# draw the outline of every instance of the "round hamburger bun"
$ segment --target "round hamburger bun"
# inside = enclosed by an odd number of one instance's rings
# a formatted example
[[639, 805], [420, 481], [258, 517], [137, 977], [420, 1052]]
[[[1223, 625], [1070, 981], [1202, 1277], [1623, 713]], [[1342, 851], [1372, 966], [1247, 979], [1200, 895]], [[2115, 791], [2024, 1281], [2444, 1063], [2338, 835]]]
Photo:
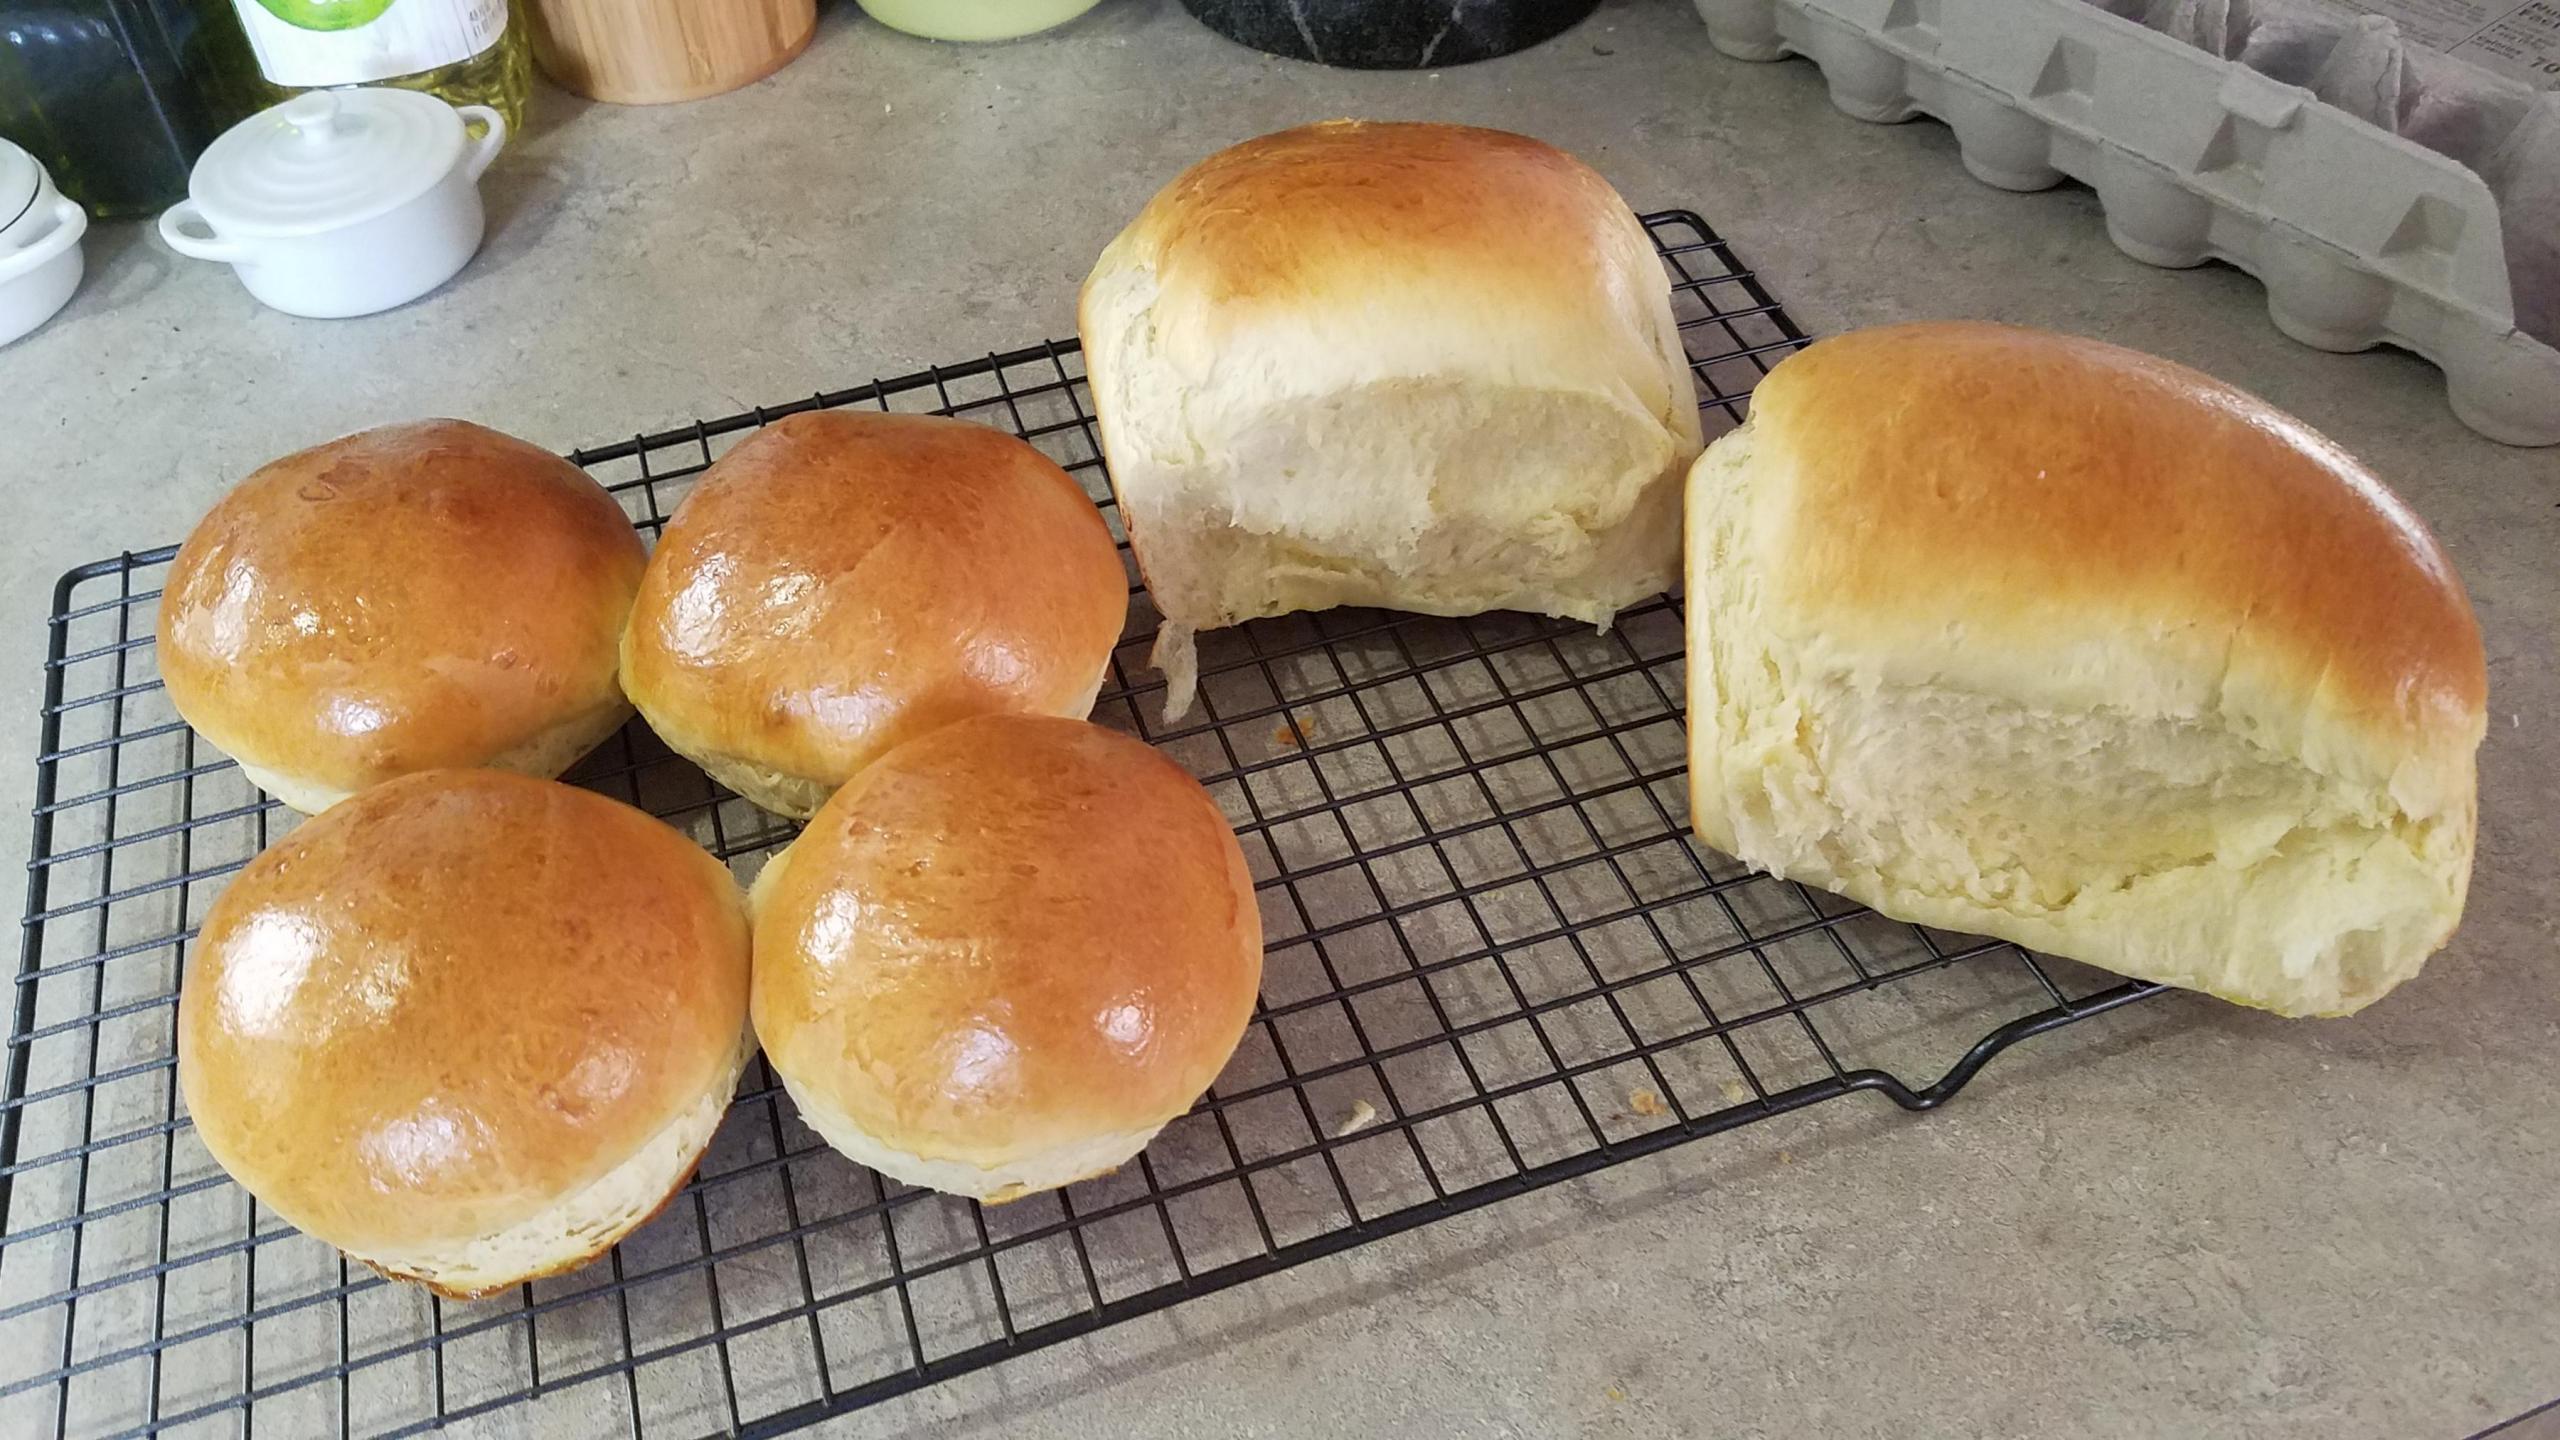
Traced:
[[757, 956], [752, 1015], [769, 1060], [808, 1123], [841, 1153], [901, 1181], [987, 1200], [1004, 1200], [1103, 1173], [1126, 1161], [1206, 1090], [1238, 1044], [1258, 996], [1261, 924], [1243, 853], [1216, 804], [1190, 775], [1143, 743], [1081, 720], [989, 715], [952, 724], [890, 752], [845, 786], [758, 878], [751, 895]]
[[548, 778], [565, 769], [629, 718], [616, 678], [616, 645], [645, 561], [645, 548], [614, 499], [578, 468], [540, 448], [464, 421], [434, 420], [367, 430], [270, 462], [216, 503], [177, 552], [158, 611], [159, 672], [180, 715], [270, 795], [311, 814], [367, 787], [417, 770], [484, 765]]
[[179, 1007], [178, 1077], [198, 1135], [229, 1175], [291, 1223], [384, 1273], [462, 1299], [570, 1268], [598, 1255], [657, 1212], [691, 1172], [726, 1109], [747, 1054], [748, 932], [742, 897], [727, 869], [675, 831], [639, 811], [585, 790], [496, 771], [423, 772], [374, 787], [295, 829], [247, 865], [213, 905], [187, 964]]
[[804, 820], [862, 766], [898, 743], [965, 716], [1007, 712], [1082, 717], [1090, 710], [1125, 620], [1129, 584], [1106, 523], [1074, 481], [1032, 446], [986, 427], [934, 416], [822, 411], [785, 417], [746, 440], [714, 464], [669, 520], [644, 579], [622, 650], [624, 686], [662, 739], [737, 793], [774, 812]]

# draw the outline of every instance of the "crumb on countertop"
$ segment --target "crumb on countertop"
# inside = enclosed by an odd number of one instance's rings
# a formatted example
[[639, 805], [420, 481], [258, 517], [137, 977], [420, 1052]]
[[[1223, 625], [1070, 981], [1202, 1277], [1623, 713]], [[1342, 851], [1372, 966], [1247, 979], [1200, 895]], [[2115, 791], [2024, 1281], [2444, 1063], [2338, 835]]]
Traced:
[[1628, 1098], [1629, 1108], [1634, 1115], [1649, 1118], [1659, 1116], [1667, 1112], [1661, 1096], [1648, 1088], [1632, 1091]]
[[1355, 1101], [1347, 1117], [1334, 1128], [1333, 1134], [1336, 1139], [1347, 1136], [1375, 1123], [1377, 1116], [1375, 1108], [1365, 1099]]

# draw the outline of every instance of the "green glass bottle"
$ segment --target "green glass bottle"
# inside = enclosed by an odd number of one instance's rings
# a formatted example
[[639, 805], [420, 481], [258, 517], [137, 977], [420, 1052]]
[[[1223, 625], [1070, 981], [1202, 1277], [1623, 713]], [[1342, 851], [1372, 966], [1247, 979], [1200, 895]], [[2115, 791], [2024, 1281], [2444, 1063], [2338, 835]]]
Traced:
[[358, 84], [385, 84], [431, 93], [454, 104], [482, 104], [499, 110], [511, 129], [520, 131], [531, 78], [531, 54], [521, 13], [504, 0], [231, 0], [264, 79], [281, 97], [306, 90]]
[[0, 0], [0, 136], [21, 145], [45, 165], [62, 192], [100, 218], [146, 215], [184, 197], [190, 167], [206, 144], [267, 100], [254, 60], [228, 0]]

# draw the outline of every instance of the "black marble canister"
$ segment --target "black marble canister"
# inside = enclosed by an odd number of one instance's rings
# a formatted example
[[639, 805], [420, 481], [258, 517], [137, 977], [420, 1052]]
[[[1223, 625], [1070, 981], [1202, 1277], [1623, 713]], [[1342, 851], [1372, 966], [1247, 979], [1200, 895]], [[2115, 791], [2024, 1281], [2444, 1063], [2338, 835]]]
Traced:
[[1468, 63], [1511, 53], [1551, 38], [1596, 10], [1598, 0], [1182, 0], [1187, 9], [1215, 31], [1248, 46], [1285, 57], [1350, 68], [1421, 70]]

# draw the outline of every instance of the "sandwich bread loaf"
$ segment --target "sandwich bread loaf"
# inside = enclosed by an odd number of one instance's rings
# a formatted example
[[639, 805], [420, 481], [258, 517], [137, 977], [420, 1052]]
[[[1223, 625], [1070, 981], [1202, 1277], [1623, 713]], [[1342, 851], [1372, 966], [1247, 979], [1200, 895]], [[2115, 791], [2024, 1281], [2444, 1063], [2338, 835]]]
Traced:
[[2484, 733], [2485, 665], [2479, 629], [2446, 555], [2410, 510], [2340, 448], [2264, 402], [2181, 366], [2097, 342], [1988, 323], [1895, 326], [1828, 339], [1786, 360], [1757, 387], [1749, 424], [1717, 441], [1692, 472], [1687, 513], [1691, 778], [1695, 827], [1704, 841], [1776, 874], [1830, 888], [1903, 920], [1975, 932], [2294, 1016], [2356, 1011], [2413, 974], [2459, 921], [2473, 852], [2476, 750]]

